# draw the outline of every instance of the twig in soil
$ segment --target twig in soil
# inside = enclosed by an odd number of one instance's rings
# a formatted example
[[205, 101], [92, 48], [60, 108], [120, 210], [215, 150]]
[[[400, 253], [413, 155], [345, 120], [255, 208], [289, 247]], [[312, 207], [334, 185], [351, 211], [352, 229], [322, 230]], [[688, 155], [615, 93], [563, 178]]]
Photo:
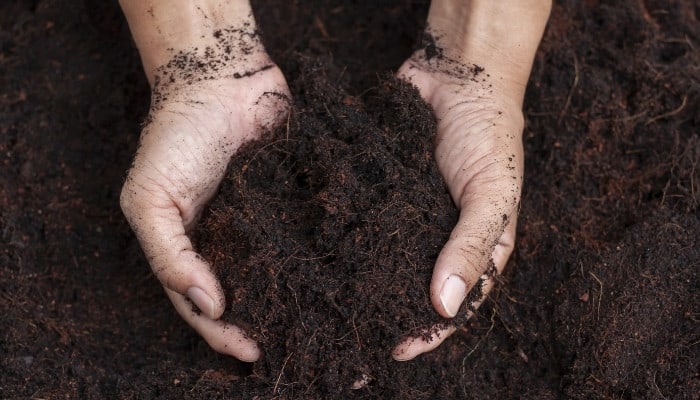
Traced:
[[291, 352], [285, 359], [283, 363], [273, 388], [273, 394], [277, 393], [277, 389], [287, 363], [289, 360], [294, 354], [294, 352]]
[[[494, 312], [499, 318], [499, 320], [504, 328], [505, 328], [507, 332], [514, 336], [516, 335], [514, 331], [510, 328], [508, 324], [501, 315], [500, 310], [500, 306], [497, 300], [495, 300], [492, 296], [488, 294], [486, 298], [490, 298], [493, 304]], [[521, 304], [529, 307], [529, 304], [515, 300], [515, 299], [508, 296], [508, 294], [502, 292], [506, 291], [505, 290], [505, 286], [501, 285], [499, 290], [497, 291], [497, 295], [503, 294], [507, 299], [517, 304]]]
[[617, 118], [613, 118], [605, 120], [605, 121], [616, 122], [623, 122], [621, 123], [629, 122], [633, 122], [638, 119], [643, 117], [646, 116], [647, 112], [648, 111], [644, 110], [636, 114], [627, 116], [625, 117]]
[[664, 113], [661, 114], [651, 118], [645, 123], [645, 127], [657, 121], [658, 120], [670, 117], [675, 115], [679, 113], [684, 109], [687, 104], [687, 95], [685, 95], [679, 107], [671, 111]]
[[654, 28], [657, 32], [660, 30], [660, 26], [656, 20], [651, 14], [644, 1], [640, 0], [638, 1], [641, 13], [645, 21]]
[[[606, 383], [603, 379], [598, 378], [594, 373], [591, 373], [588, 378], [592, 378], [595, 382], [601, 385], [602, 385]], [[601, 365], [599, 361], [598, 363], [599, 367], [602, 368], [602, 363]], [[596, 360], [597, 362], [597, 357]]]
[[332, 114], [326, 103], [323, 103], [324, 108], [326, 111], [329, 117], [333, 119], [333, 121], [336, 121], [334, 114]]
[[356, 341], [357, 341], [358, 349], [360, 349], [362, 348], [361, 341], [359, 336], [357, 327], [355, 323], [355, 315], [354, 312], [351, 320], [355, 335]]
[[279, 139], [264, 145], [259, 149], [256, 152], [244, 165], [242, 169], [241, 173], [245, 172], [248, 168], [250, 164], [253, 160], [257, 158], [258, 154], [259, 154], [268, 148], [282, 142], [295, 141], [299, 141], [295, 139]]
[[289, 140], [290, 125], [291, 117], [291, 113], [290, 111], [287, 115], [286, 127], [285, 136], [285, 140]]
[[502, 285], [500, 290], [499, 293], [503, 294], [510, 302], [527, 306], [530, 306], [530, 304], [519, 300], [508, 294], [510, 293], [506, 290], [505, 286]]
[[557, 122], [557, 124], [560, 124], [568, 108], [569, 108], [574, 91], [578, 85], [579, 81], [579, 68], [577, 58], [574, 52], [573, 60], [574, 58], [574, 72], [575, 74], [573, 82], [568, 94], [564, 105], [559, 115]]
[[683, 35], [685, 36], [682, 38], [670, 38], [663, 40], [660, 41], [663, 43], [680, 43], [687, 44], [691, 50], [695, 51], [695, 47], [690, 39], [687, 35]]
[[600, 309], [602, 301], [603, 293], [603, 284], [602, 282], [593, 272], [589, 271], [589, 273], [598, 283], [600, 287], [600, 293], [598, 301], [597, 314], [597, 319], [600, 319]]
[[665, 400], [667, 399], [663, 394], [658, 386], [658, 385], [656, 382], [657, 371], [654, 372], [654, 373], [652, 382], [654, 387], [656, 390], [656, 391], [661, 398]]
[[[301, 325], [306, 333], [307, 329], [303, 322], [303, 319], [301, 319], [302, 315], [302, 311], [300, 306], [299, 303], [297, 294], [294, 288], [292, 287], [290, 282], [288, 281], [286, 284], [286, 286], [291, 292], [294, 297], [295, 303], [297, 308], [301, 323]], [[315, 336], [316, 332], [314, 332]]]
[[305, 390], [304, 395], [308, 394], [308, 393], [315, 384], [320, 377], [321, 376], [316, 376], [308, 385]]
[[308, 261], [324, 259], [329, 257], [335, 255], [335, 251], [330, 251], [330, 252], [324, 255], [312, 257], [298, 257], [294, 255], [290, 256], [289, 258], [301, 261]]
[[329, 35], [324, 23], [323, 22], [319, 17], [318, 15], [315, 15], [314, 19], [314, 23], [317, 28], [321, 34], [324, 38], [325, 39], [330, 39], [330, 35]]
[[[496, 310], [494, 309], [490, 318], [491, 325], [486, 333], [474, 346], [465, 356], [462, 361], [462, 376], [466, 375], [466, 361], [476, 350], [479, 346], [489, 335], [492, 331], [495, 326], [495, 320]], [[468, 396], [468, 392], [466, 387], [463, 387], [463, 391], [465, 394], [465, 396]]]

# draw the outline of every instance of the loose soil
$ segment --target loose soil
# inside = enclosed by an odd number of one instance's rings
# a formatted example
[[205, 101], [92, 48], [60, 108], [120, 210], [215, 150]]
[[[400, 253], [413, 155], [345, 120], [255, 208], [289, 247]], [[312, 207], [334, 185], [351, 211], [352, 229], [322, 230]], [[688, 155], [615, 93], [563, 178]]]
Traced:
[[[117, 3], [86, 0], [68, 6], [63, 1], [5, 1], [0, 5], [0, 398], [536, 398], [693, 399], [700, 392], [700, 10], [694, 1], [558, 1], [536, 59], [525, 101], [526, 170], [517, 245], [499, 287], [477, 314], [438, 349], [406, 364], [388, 361], [388, 346], [409, 329], [402, 314], [395, 326], [360, 316], [354, 324], [377, 334], [376, 342], [347, 337], [346, 352], [337, 351], [343, 342], [317, 342], [318, 347], [307, 354], [320, 359], [303, 360], [303, 351], [272, 380], [272, 371], [283, 369], [272, 356], [252, 366], [215, 353], [177, 315], [151, 272], [118, 207], [118, 194], [138, 140], [138, 131], [149, 104], [148, 87]], [[322, 126], [334, 123], [324, 138], [335, 145], [302, 148], [299, 142], [280, 140], [281, 130], [265, 149], [266, 157], [241, 157], [287, 185], [251, 186], [260, 196], [279, 196], [289, 200], [278, 208], [291, 211], [274, 215], [287, 232], [309, 229], [329, 242], [300, 242], [295, 248], [259, 235], [234, 251], [255, 266], [255, 245], [269, 243], [275, 251], [285, 251], [264, 268], [249, 268], [249, 273], [266, 274], [292, 266], [312, 273], [308, 281], [288, 281], [292, 289], [283, 293], [323, 293], [326, 297], [293, 324], [311, 321], [325, 309], [342, 316], [350, 307], [342, 302], [376, 283], [356, 280], [335, 287], [309, 289], [333, 256], [338, 265], [352, 266], [329, 243], [344, 243], [350, 250], [357, 235], [353, 230], [326, 230], [328, 224], [309, 225], [308, 213], [340, 216], [362, 197], [325, 190], [321, 184], [358, 189], [374, 201], [367, 209], [412, 213], [423, 225], [396, 227], [421, 235], [404, 240], [362, 234], [360, 241], [380, 247], [377, 255], [363, 256], [369, 263], [346, 268], [338, 281], [380, 262], [400, 263], [380, 246], [404, 246], [405, 254], [421, 269], [437, 251], [449, 225], [450, 214], [437, 217], [419, 210], [445, 193], [439, 181], [413, 179], [423, 185], [420, 193], [435, 197], [402, 198], [410, 207], [391, 205], [401, 156], [427, 163], [412, 165], [424, 177], [432, 174], [419, 165], [429, 165], [422, 152], [402, 154], [408, 147], [393, 145], [388, 132], [400, 134], [402, 138], [428, 138], [429, 125], [401, 127], [386, 110], [412, 110], [412, 117], [424, 114], [409, 89], [386, 79], [411, 53], [423, 27], [428, 4], [411, 1], [354, 4], [352, 1], [317, 1], [312, 7], [291, 2], [254, 2], [263, 42], [287, 76], [296, 99], [325, 95], [332, 115], [352, 115], [355, 119], [330, 119], [313, 103], [292, 113], [290, 132], [317, 137]], [[285, 154], [305, 154], [325, 163], [323, 173], [347, 179], [326, 180], [300, 163], [291, 165]], [[285, 346], [306, 346], [307, 333], [288, 338], [289, 342], [268, 341], [266, 357]], [[343, 129], [352, 135], [354, 123], [373, 127], [373, 141], [342, 136]], [[374, 378], [364, 389], [340, 392], [360, 372]], [[354, 175], [363, 163], [392, 160], [372, 168], [385, 176]], [[256, 331], [262, 341], [289, 328], [268, 320], [267, 331]], [[296, 315], [293, 298], [280, 299], [289, 308], [272, 316], [281, 320]], [[420, 290], [391, 298], [421, 307]], [[334, 356], [338, 370], [322, 374], [317, 369]], [[308, 250], [328, 249], [328, 257], [310, 261]], [[347, 226], [371, 232], [369, 222], [346, 220]], [[357, 307], [367, 312], [383, 312], [386, 302]], [[319, 327], [341, 338], [347, 326]], [[354, 163], [352, 153], [361, 149], [374, 152]], [[227, 223], [211, 214], [204, 223]], [[373, 222], [399, 224], [401, 217]], [[331, 60], [305, 65], [299, 60]], [[266, 203], [265, 213], [279, 212]], [[248, 297], [265, 293], [238, 292]]]
[[199, 229], [200, 251], [212, 263], [229, 297], [229, 311], [223, 318], [245, 329], [264, 349], [263, 361], [254, 364], [254, 377], [262, 387], [275, 385], [260, 394], [279, 394], [285, 398], [327, 398], [331, 395], [347, 398], [354, 382], [367, 379], [383, 393], [389, 388], [397, 393], [412, 384], [390, 356], [391, 349], [406, 335], [430, 337], [437, 327], [464, 323], [466, 310], [454, 322], [440, 317], [432, 308], [428, 292], [433, 265], [457, 220], [457, 213], [433, 159], [432, 146], [436, 125], [431, 109], [421, 99], [417, 90], [394, 77], [363, 96], [366, 100], [351, 96], [338, 87], [341, 72], [319, 61], [301, 60], [298, 78], [291, 85], [296, 101], [288, 122], [266, 138], [243, 148], [232, 160], [224, 183]]

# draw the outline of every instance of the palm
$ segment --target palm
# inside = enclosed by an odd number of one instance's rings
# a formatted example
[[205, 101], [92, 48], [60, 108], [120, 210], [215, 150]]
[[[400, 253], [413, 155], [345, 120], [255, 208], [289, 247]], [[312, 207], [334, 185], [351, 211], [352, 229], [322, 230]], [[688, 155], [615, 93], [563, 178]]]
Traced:
[[259, 136], [263, 126], [268, 125], [284, 114], [284, 104], [279, 103], [280, 97], [275, 94], [288, 95], [284, 79], [278, 71], [261, 71], [262, 76], [248, 82], [240, 82], [236, 79], [225, 79], [209, 81], [180, 90], [170, 97], [153, 112], [149, 123], [142, 133], [141, 145], [136, 156], [132, 176], [143, 179], [145, 188], [152, 192], [160, 192], [176, 204], [186, 222], [191, 222], [198, 211], [212, 196], [222, 177], [229, 159], [242, 144]]

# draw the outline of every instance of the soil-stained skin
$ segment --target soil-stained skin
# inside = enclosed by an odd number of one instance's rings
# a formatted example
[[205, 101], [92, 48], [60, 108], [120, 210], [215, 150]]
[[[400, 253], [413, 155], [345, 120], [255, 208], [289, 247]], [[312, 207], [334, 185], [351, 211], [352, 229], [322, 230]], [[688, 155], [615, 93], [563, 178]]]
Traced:
[[434, 29], [428, 26], [423, 33], [421, 40], [421, 44], [420, 49], [413, 54], [412, 59], [416, 67], [429, 65], [434, 71], [454, 78], [458, 81], [463, 81], [481, 82], [485, 83], [484, 88], [486, 89], [492, 86], [484, 79], [479, 80], [480, 76], [490, 77], [483, 67], [474, 63], [468, 64], [461, 60], [456, 59], [446, 53], [445, 48], [441, 43], [443, 35]]
[[165, 64], [159, 67], [155, 71], [152, 93], [152, 112], [159, 110], [162, 103], [168, 100], [171, 91], [207, 80], [232, 78], [237, 79], [253, 76], [257, 73], [274, 67], [274, 63], [267, 57], [259, 33], [252, 22], [245, 22], [241, 25], [212, 30], [210, 36], [202, 39], [203, 46], [184, 50], [167, 49], [173, 53], [172, 58]]
[[[408, 62], [410, 69], [418, 69], [437, 77], [443, 83], [447, 85], [450, 92], [463, 103], [471, 105], [462, 110], [465, 115], [481, 109], [490, 111], [483, 113], [483, 122], [484, 126], [477, 129], [487, 131], [497, 139], [488, 156], [493, 158], [493, 163], [504, 167], [503, 178], [508, 180], [502, 192], [494, 195], [491, 199], [493, 203], [498, 205], [488, 220], [488, 227], [483, 230], [490, 233], [489, 238], [484, 238], [483, 246], [473, 250], [483, 260], [483, 277], [479, 279], [466, 301], [469, 305], [474, 299], [474, 295], [484, 295], [480, 289], [486, 279], [496, 276], [504, 266], [501, 264], [497, 269], [492, 258], [492, 250], [498, 245], [502, 234], [517, 221], [523, 178], [522, 169], [522, 124], [503, 123], [517, 114], [516, 119], [521, 119], [522, 115], [520, 110], [511, 110], [511, 115], [506, 115], [496, 90], [500, 76], [494, 76], [481, 65], [462, 59], [445, 45], [445, 34], [429, 25], [423, 32], [419, 49], [413, 53]], [[436, 155], [439, 150], [439, 141], [444, 138], [439, 136], [436, 139]], [[458, 109], [462, 103], [456, 102], [451, 107]]]

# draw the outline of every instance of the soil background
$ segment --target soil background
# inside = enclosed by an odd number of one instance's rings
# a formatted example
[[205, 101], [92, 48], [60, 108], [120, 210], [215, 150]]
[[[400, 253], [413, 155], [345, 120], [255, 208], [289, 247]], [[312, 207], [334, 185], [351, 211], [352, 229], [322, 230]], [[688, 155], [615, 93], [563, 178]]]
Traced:
[[[557, 1], [535, 62], [525, 101], [526, 172], [516, 248], [500, 287], [469, 325], [435, 351], [401, 367], [418, 377], [401, 398], [527, 398], [694, 399], [700, 391], [699, 271], [700, 267], [700, 7], [694, 1]], [[176, 314], [150, 270], [118, 207], [119, 191], [134, 152], [149, 102], [148, 88], [117, 1], [8, 1], [0, 3], [0, 364], [0, 399], [108, 398], [250, 398], [240, 391], [252, 366], [214, 353]], [[348, 92], [358, 95], [378, 84], [378, 76], [395, 70], [411, 53], [424, 24], [428, 2], [403, 1], [361, 2], [339, 1], [253, 3], [269, 52], [284, 71], [292, 70], [297, 53], [327, 57], [346, 71]], [[351, 394], [358, 398], [398, 398], [398, 394], [373, 386]]]

